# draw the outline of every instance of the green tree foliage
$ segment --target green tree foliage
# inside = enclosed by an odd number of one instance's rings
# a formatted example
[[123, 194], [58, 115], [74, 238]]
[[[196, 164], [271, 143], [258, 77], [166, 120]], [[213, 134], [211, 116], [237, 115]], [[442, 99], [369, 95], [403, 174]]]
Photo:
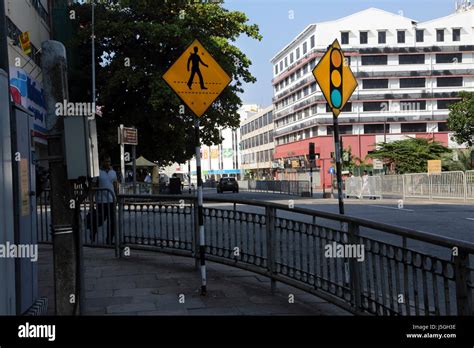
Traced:
[[411, 138], [409, 139], [401, 140], [388, 143], [381, 143], [377, 144], [377, 150], [368, 155], [369, 158], [374, 158], [382, 160], [386, 164], [390, 166], [394, 165], [396, 173], [400, 174], [411, 173], [418, 173], [427, 172], [427, 161], [441, 159], [442, 155], [450, 152], [450, 150], [438, 142], [431, 139], [417, 138]]
[[[251, 61], [233, 43], [241, 34], [261, 41], [258, 26], [249, 24], [245, 13], [227, 10], [218, 4], [196, 4], [192, 1], [170, 0], [166, 1], [146, 0], [96, 0], [96, 33], [97, 105], [103, 106], [103, 117], [97, 120], [101, 151], [117, 156], [117, 128], [120, 123], [139, 128], [139, 145], [136, 153], [154, 161], [167, 162], [184, 162], [194, 154], [194, 117], [186, 107], [184, 115], [180, 113], [182, 103], [161, 77], [196, 37], [232, 78], [232, 83], [226, 88], [221, 96], [201, 119], [201, 140], [206, 145], [221, 143], [218, 126], [235, 128], [240, 126], [238, 110], [242, 104], [238, 94], [242, 92], [242, 84], [256, 81], [249, 71]], [[71, 91], [71, 99], [77, 101], [91, 101], [91, 40], [91, 8], [89, 4], [76, 4], [72, 7], [76, 12], [77, 35], [66, 47], [76, 47], [80, 53], [80, 66], [69, 75], [76, 88]]]
[[447, 122], [448, 128], [454, 132], [454, 138], [458, 144], [462, 144], [466, 143], [470, 146], [474, 146], [474, 93], [463, 91], [458, 95], [462, 98], [460, 101], [450, 105], [450, 113]]
[[442, 157], [442, 167], [444, 171], [465, 171], [471, 169], [471, 161], [470, 157], [471, 151], [474, 151], [473, 149], [461, 149], [459, 150], [455, 150], [451, 153], [444, 154]]

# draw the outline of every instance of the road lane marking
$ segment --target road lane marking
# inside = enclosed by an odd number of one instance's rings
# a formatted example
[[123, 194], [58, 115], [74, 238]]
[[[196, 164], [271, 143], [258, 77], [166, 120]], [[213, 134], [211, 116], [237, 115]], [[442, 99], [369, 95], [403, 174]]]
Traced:
[[465, 218], [468, 220], [474, 221], [474, 218]]
[[393, 207], [378, 205], [372, 205], [370, 206], [376, 207], [388, 209], [398, 210], [414, 212], [414, 210], [410, 209], [403, 208]]

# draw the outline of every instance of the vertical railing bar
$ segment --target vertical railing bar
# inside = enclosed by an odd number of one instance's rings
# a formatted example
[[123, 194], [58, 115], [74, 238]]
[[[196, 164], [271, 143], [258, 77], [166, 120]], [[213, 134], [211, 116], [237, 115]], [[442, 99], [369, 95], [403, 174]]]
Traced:
[[[362, 312], [361, 299], [361, 285], [359, 261], [356, 258], [352, 257], [349, 261], [350, 277], [352, 292], [351, 296], [353, 300], [353, 304], [356, 312]], [[348, 232], [349, 244], [356, 245], [361, 242], [359, 238], [359, 226], [353, 223], [348, 223]]]
[[408, 284], [409, 279], [408, 268], [408, 261], [407, 244], [407, 240], [405, 236], [404, 235], [402, 239], [403, 257], [402, 255], [404, 274], [404, 298], [406, 310], [406, 315], [409, 316], [411, 315], [410, 299], [409, 282]]
[[423, 266], [423, 258], [422, 260], [421, 268], [422, 276], [422, 281], [423, 295], [424, 311], [425, 311], [424, 315], [427, 316], [430, 314], [429, 301], [428, 291], [427, 276], [426, 271]]
[[380, 270], [380, 282], [381, 286], [382, 304], [382, 310], [384, 315], [387, 315], [388, 312], [386, 303], [387, 299], [386, 285], [385, 282], [386, 278], [385, 275], [385, 271], [384, 260], [386, 260], [386, 258], [382, 253], [382, 249], [384, 246], [386, 250], [386, 246], [382, 245], [381, 245], [379, 249], [379, 253], [378, 257]]
[[275, 229], [275, 208], [268, 206], [265, 207], [266, 219], [266, 232], [267, 262], [268, 271], [270, 276], [271, 282], [271, 293], [275, 295], [276, 289], [276, 282], [274, 277], [275, 275], [275, 237], [274, 233]]
[[450, 297], [450, 293], [448, 280], [446, 276], [443, 277], [444, 282], [444, 286], [445, 304], [446, 314], [444, 315], [448, 316], [451, 315]]
[[414, 295], [415, 315], [418, 316], [419, 316], [419, 303], [418, 286], [418, 282], [417, 269], [415, 266], [415, 258], [416, 256], [414, 254], [412, 269], [412, 275], [413, 287]]
[[474, 310], [472, 306], [472, 291], [469, 286], [471, 283], [471, 276], [469, 266], [469, 253], [465, 250], [459, 247], [458, 251], [458, 255], [454, 257], [454, 273], [455, 279], [456, 293], [457, 315], [474, 315]]
[[434, 304], [435, 316], [439, 316], [440, 314], [439, 301], [438, 288], [438, 284], [437, 277], [433, 264], [433, 268], [431, 276], [432, 280], [433, 294], [433, 300]]
[[[374, 305], [374, 302], [372, 296], [371, 275], [369, 263], [369, 256], [371, 261], [372, 257], [372, 253], [366, 255], [366, 261], [364, 262], [365, 274], [367, 289], [367, 308], [369, 312], [374, 312], [376, 311], [372, 310], [372, 305]], [[370, 241], [367, 242], [370, 243]], [[366, 247], [365, 243], [364, 244]]]
[[[372, 274], [373, 278], [374, 291], [375, 309], [375, 313], [380, 314], [379, 311], [380, 306], [379, 297], [378, 284], [377, 273], [378, 275], [376, 261], [378, 257], [374, 251], [373, 251], [371, 255]], [[373, 242], [374, 244], [378, 242]]]
[[398, 261], [396, 256], [397, 254], [397, 250], [395, 249], [394, 261], [395, 269], [395, 283], [396, 291], [395, 296], [397, 304], [398, 310], [398, 314], [401, 315], [403, 314], [403, 308], [402, 303], [398, 300], [399, 296], [401, 293], [401, 285], [399, 267], [399, 261]]

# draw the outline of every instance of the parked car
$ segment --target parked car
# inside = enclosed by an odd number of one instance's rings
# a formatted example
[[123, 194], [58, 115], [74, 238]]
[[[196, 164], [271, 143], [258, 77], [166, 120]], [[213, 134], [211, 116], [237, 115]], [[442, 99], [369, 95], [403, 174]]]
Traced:
[[217, 193], [222, 193], [226, 191], [231, 191], [235, 193], [239, 193], [239, 187], [237, 182], [235, 178], [225, 177], [220, 179], [219, 183], [217, 185]]

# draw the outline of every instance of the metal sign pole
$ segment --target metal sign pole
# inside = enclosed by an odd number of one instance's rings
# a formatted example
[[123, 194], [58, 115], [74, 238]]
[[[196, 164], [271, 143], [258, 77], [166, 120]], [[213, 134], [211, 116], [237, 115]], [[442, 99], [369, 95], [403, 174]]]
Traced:
[[137, 194], [137, 188], [136, 171], [136, 145], [132, 145], [132, 149], [133, 165], [133, 184], [134, 188], [133, 190], [134, 194]]
[[[342, 192], [342, 169], [341, 160], [340, 143], [340, 139], [338, 125], [338, 120], [337, 116], [333, 113], [334, 131], [335, 153], [336, 168], [337, 186], [338, 190], [339, 212], [340, 214], [344, 214], [344, 206]], [[331, 185], [332, 188], [332, 182]]]
[[191, 160], [188, 160], [188, 180], [189, 188], [188, 186], [189, 192], [190, 195], [192, 192], [191, 187], [192, 183], [192, 179], [191, 164]]
[[313, 196], [313, 161], [310, 161], [310, 193], [312, 199]]
[[123, 124], [121, 124], [119, 130], [119, 136], [120, 150], [121, 170], [121, 180], [122, 186], [125, 182], [125, 156], [123, 140], [123, 128], [124, 128]]
[[196, 159], [197, 185], [198, 216], [199, 232], [199, 253], [201, 273], [201, 295], [206, 295], [206, 286], [207, 280], [205, 258], [205, 233], [204, 228], [203, 205], [203, 192], [202, 188], [201, 167], [201, 153], [200, 138], [199, 123], [199, 119], [195, 119]]

